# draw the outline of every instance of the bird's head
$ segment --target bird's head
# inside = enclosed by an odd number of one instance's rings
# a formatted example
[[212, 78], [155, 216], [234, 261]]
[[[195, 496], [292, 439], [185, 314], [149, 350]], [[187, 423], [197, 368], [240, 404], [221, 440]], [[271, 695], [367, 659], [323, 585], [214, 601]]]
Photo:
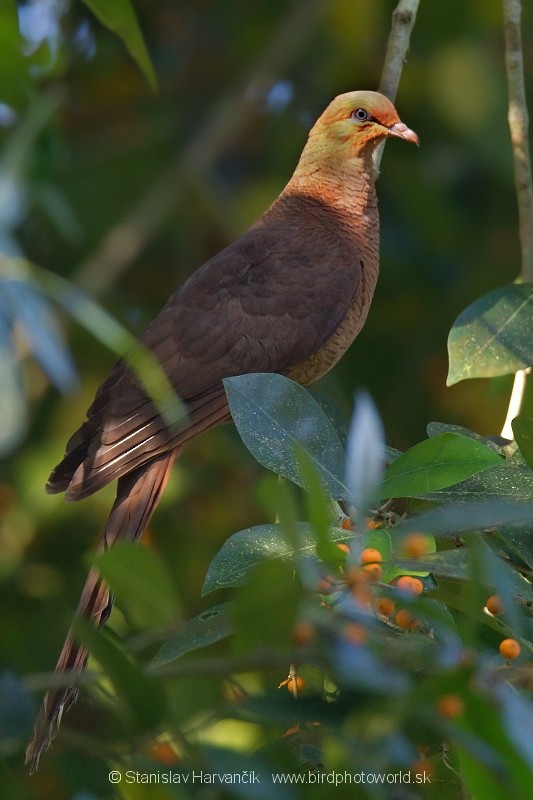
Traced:
[[349, 158], [360, 156], [364, 150], [371, 151], [376, 143], [387, 137], [395, 137], [419, 144], [418, 135], [401, 121], [397, 112], [390, 100], [380, 93], [369, 91], [356, 91], [339, 95], [329, 105], [317, 121], [310, 133], [311, 140], [317, 136], [335, 149], [338, 155], [342, 154]]

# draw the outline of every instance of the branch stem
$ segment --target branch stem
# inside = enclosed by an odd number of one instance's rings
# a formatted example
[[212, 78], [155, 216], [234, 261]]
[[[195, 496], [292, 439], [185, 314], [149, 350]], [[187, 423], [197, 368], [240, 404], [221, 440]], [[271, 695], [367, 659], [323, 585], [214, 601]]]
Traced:
[[[521, 277], [524, 282], [533, 282], [533, 198], [532, 179], [528, 135], [529, 121], [525, 89], [523, 53], [521, 31], [521, 0], [503, 0], [505, 56], [508, 90], [508, 121], [513, 152], [516, 190], [519, 221], [519, 231], [521, 250]], [[526, 379], [530, 369], [517, 371], [502, 434], [505, 438], [513, 439], [511, 422], [520, 412], [526, 386]]]
[[[411, 33], [415, 22], [420, 0], [399, 0], [393, 13], [390, 33], [388, 39], [383, 69], [379, 87], [379, 91], [389, 98], [393, 103], [395, 100], [403, 68], [409, 47]], [[383, 142], [375, 149], [374, 162], [376, 178], [378, 175], [385, 142]]]

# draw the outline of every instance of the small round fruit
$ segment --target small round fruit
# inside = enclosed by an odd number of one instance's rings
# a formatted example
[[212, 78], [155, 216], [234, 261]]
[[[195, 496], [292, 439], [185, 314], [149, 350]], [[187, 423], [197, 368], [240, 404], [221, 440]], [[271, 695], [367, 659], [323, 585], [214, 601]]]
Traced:
[[169, 743], [165, 741], [155, 741], [150, 744], [147, 749], [148, 755], [161, 764], [166, 766], [170, 766], [174, 764], [178, 761], [178, 757], [176, 753]]
[[315, 628], [312, 623], [307, 620], [299, 620], [295, 625], [293, 629], [292, 636], [293, 642], [297, 645], [302, 646], [306, 646], [312, 643], [316, 637], [316, 633]]
[[504, 611], [504, 605], [502, 600], [499, 595], [492, 595], [487, 599], [486, 603], [486, 607], [490, 614], [497, 616], [501, 615]]
[[365, 548], [362, 552], [360, 558], [360, 562], [362, 565], [379, 563], [382, 562], [382, 555], [377, 549], [373, 548]]
[[425, 760], [416, 760], [411, 764], [410, 769], [411, 774], [420, 778], [420, 783], [432, 780], [431, 779], [435, 773], [435, 769], [431, 763], [424, 759]]
[[447, 719], [455, 719], [463, 713], [464, 709], [464, 701], [458, 694], [447, 694], [439, 697], [436, 704], [436, 708], [439, 715]]
[[400, 609], [396, 614], [394, 619], [397, 626], [404, 630], [410, 630], [416, 627], [418, 623], [409, 610], [405, 609]]
[[390, 598], [386, 597], [382, 597], [377, 599], [376, 604], [376, 608], [378, 612], [384, 616], [391, 616], [394, 612], [396, 607], [394, 601]]
[[347, 554], [350, 553], [350, 549], [348, 545], [345, 543], [337, 543], [337, 548]]
[[349, 517], [347, 517], [343, 519], [341, 526], [343, 530], [353, 531], [355, 529], [351, 520]]
[[287, 687], [288, 691], [292, 694], [300, 694], [304, 691], [305, 685], [304, 679], [301, 676], [297, 675], [289, 678], [287, 682]]
[[350, 623], [343, 629], [343, 635], [346, 641], [352, 644], [362, 645], [366, 643], [368, 636], [366, 628], [360, 624], [354, 623]]
[[401, 546], [402, 553], [409, 558], [418, 558], [428, 553], [429, 552], [430, 540], [425, 534], [419, 533], [413, 533], [405, 538]]
[[403, 592], [412, 596], [419, 596], [424, 590], [423, 583], [417, 578], [405, 575], [397, 579], [396, 588]]
[[499, 646], [499, 651], [502, 656], [507, 660], [511, 660], [515, 659], [519, 656], [521, 651], [521, 646], [515, 639], [509, 638], [502, 641]]
[[382, 567], [378, 564], [366, 564], [363, 568], [363, 570], [367, 576], [367, 580], [371, 583], [375, 583], [380, 581], [382, 577], [383, 573]]

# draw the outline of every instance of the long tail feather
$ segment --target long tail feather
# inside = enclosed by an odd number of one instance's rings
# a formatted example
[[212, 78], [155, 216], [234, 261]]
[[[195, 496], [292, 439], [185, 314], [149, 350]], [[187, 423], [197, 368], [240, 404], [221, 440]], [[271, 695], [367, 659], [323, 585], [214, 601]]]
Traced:
[[[138, 541], [147, 525], [165, 487], [178, 450], [174, 450], [159, 457], [123, 477], [118, 481], [116, 498], [104, 532], [100, 549], [105, 550], [119, 540], [133, 542]], [[71, 629], [64, 644], [55, 669], [56, 674], [70, 673], [73, 682], [66, 687], [50, 689], [46, 694], [35, 724], [34, 731], [26, 751], [26, 762], [32, 774], [37, 768], [41, 754], [47, 749], [57, 734], [63, 713], [77, 700], [79, 679], [87, 663], [88, 653], [83, 647], [77, 644]], [[88, 575], [76, 613], [76, 617], [83, 617], [99, 628], [103, 625], [111, 612], [113, 601], [106, 584], [94, 568]]]

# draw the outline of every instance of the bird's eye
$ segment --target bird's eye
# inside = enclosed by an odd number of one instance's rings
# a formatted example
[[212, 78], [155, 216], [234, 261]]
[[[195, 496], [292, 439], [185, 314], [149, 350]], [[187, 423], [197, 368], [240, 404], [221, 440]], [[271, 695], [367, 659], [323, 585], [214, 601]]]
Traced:
[[357, 108], [351, 112], [351, 118], [356, 119], [359, 121], [364, 121], [369, 119], [369, 115], [367, 111], [365, 109], [361, 108]]

